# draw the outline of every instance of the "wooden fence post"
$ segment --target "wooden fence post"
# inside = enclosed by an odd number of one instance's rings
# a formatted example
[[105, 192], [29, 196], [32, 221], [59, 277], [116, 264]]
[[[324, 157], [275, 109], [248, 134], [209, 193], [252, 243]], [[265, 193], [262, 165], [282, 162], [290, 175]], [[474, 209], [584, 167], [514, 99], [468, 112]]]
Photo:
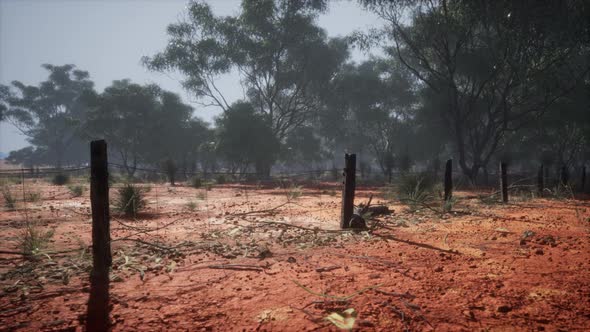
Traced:
[[508, 193], [507, 172], [507, 164], [501, 161], [500, 166], [500, 184], [501, 190], [502, 200], [503, 204], [508, 202]]
[[349, 228], [352, 217], [354, 210], [355, 183], [356, 163], [356, 154], [345, 154], [345, 166], [343, 174], [344, 179], [344, 183], [342, 194], [342, 200], [341, 221], [340, 225], [342, 229]]
[[109, 320], [109, 268], [112, 262], [110, 239], [109, 191], [108, 180], [108, 171], [107, 146], [104, 140], [92, 141], [90, 145], [91, 163], [91, 184], [90, 193], [92, 213], [92, 242], [93, 264], [91, 275], [91, 284], [87, 316], [86, 331], [107, 331], [110, 325]]
[[445, 202], [449, 201], [452, 197], [453, 186], [452, 173], [452, 159], [448, 159], [446, 163], [445, 171], [444, 188], [444, 198]]
[[565, 166], [562, 166], [560, 174], [560, 185], [567, 186], [569, 182], [569, 176], [567, 166], [563, 165]]
[[542, 197], [544, 193], [545, 184], [544, 183], [544, 166], [541, 164], [537, 175], [537, 179], [538, 193], [540, 197]]
[[585, 192], [586, 174], [586, 166], [582, 166], [582, 171], [581, 169], [582, 174], [581, 175], [580, 192]]

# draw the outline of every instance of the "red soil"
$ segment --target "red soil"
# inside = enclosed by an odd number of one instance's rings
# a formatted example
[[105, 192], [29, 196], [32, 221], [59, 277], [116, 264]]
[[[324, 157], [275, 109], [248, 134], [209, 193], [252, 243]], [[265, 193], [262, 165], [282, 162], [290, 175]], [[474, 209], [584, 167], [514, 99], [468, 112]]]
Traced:
[[[147, 196], [149, 208], [135, 220], [114, 216], [112, 223], [113, 270], [111, 274], [111, 317], [114, 331], [150, 331], [169, 330], [202, 331], [271, 331], [338, 330], [324, 317], [353, 307], [358, 314], [354, 330], [379, 331], [563, 331], [590, 330], [590, 202], [577, 200], [524, 200], [506, 205], [485, 204], [472, 193], [461, 192], [453, 213], [441, 215], [429, 210], [410, 212], [402, 205], [389, 205], [395, 214], [379, 218], [372, 232], [338, 232], [340, 199], [337, 187], [307, 188], [289, 204], [273, 209], [287, 201], [287, 190], [228, 185], [207, 191], [190, 188], [153, 185]], [[82, 330], [89, 290], [89, 255], [81, 250], [65, 253], [53, 253], [90, 245], [89, 194], [73, 199], [67, 189], [42, 183], [28, 183], [27, 188], [38, 191], [43, 199], [39, 202], [19, 203], [18, 211], [0, 211], [0, 251], [13, 251], [28, 217], [42, 230], [55, 229], [47, 250], [48, 254], [31, 263], [14, 254], [0, 254], [1, 273], [0, 330], [45, 331]], [[356, 203], [365, 202], [372, 190], [358, 190]], [[270, 209], [267, 213], [240, 213]], [[188, 202], [197, 203], [194, 212]], [[301, 226], [285, 228], [283, 224]]]

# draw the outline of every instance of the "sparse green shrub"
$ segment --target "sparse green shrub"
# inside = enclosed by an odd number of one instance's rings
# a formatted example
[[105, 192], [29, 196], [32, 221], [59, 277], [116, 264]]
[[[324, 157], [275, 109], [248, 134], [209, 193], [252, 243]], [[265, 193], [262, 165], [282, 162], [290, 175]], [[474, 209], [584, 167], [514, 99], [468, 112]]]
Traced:
[[40, 200], [41, 199], [41, 195], [40, 192], [26, 192], [24, 199], [28, 202], [36, 202]]
[[2, 195], [4, 199], [4, 205], [6, 209], [10, 210], [14, 210], [16, 207], [16, 199], [12, 194], [9, 188], [7, 187], [3, 187], [2, 190]]
[[49, 240], [53, 237], [54, 233], [53, 229], [46, 232], [43, 232], [33, 225], [29, 223], [23, 232], [19, 234], [18, 241], [18, 245], [25, 257], [29, 259], [34, 259], [41, 251], [47, 247]]
[[203, 184], [203, 182], [201, 178], [199, 177], [194, 177], [191, 179], [191, 183], [192, 187], [197, 188], [201, 188]]
[[412, 211], [418, 210], [420, 208], [426, 206], [427, 202], [432, 199], [434, 187], [434, 183], [431, 177], [425, 174], [407, 174], [401, 177], [397, 192], [399, 200], [409, 206]]
[[190, 211], [195, 211], [197, 207], [198, 206], [196, 202], [191, 201], [187, 203], [186, 204], [186, 208]]
[[81, 185], [69, 185], [68, 188], [73, 197], [79, 197], [83, 195], [84, 191], [84, 187]]
[[118, 189], [118, 197], [115, 203], [115, 206], [117, 210], [123, 213], [127, 216], [136, 216], [139, 211], [145, 206], [145, 201], [143, 195], [145, 191], [140, 188], [131, 184], [127, 184], [122, 187]]
[[64, 185], [68, 183], [70, 179], [68, 175], [60, 173], [61, 174], [57, 174], [53, 177], [52, 182], [55, 185], [60, 185], [58, 186]]
[[200, 200], [205, 200], [207, 197], [206, 191], [201, 191], [196, 194], [196, 198]]
[[451, 199], [445, 200], [443, 198], [443, 211], [446, 212], [451, 212], [457, 201], [458, 200], [454, 197], [449, 198]]
[[290, 202], [290, 200], [295, 200], [301, 196], [302, 194], [302, 188], [301, 186], [297, 186], [293, 184], [288, 188], [287, 194], [287, 198]]

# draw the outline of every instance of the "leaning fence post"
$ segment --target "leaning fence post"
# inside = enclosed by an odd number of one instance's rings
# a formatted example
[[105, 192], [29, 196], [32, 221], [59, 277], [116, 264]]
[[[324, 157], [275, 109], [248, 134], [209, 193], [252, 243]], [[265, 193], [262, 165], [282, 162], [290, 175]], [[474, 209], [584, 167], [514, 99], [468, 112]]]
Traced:
[[356, 154], [345, 154], [345, 166], [343, 174], [344, 179], [342, 195], [341, 225], [340, 223], [341, 229], [349, 228], [351, 219], [354, 211], [355, 181], [356, 165]]
[[541, 163], [537, 176], [537, 179], [538, 193], [540, 197], [542, 197], [544, 193], [544, 187], [545, 189], [544, 180], [544, 167]]
[[501, 161], [500, 166], [500, 186], [502, 198], [502, 202], [507, 203], [508, 201], [508, 193], [507, 172], [507, 164]]
[[452, 159], [448, 159], [446, 163], [445, 171], [444, 188], [444, 198], [445, 202], [449, 201], [452, 197], [453, 186], [452, 173]]
[[92, 242], [93, 264], [91, 275], [91, 285], [88, 306], [86, 331], [104, 331], [108, 330], [109, 324], [109, 268], [112, 262], [110, 242], [110, 231], [109, 200], [107, 146], [104, 140], [91, 141], [90, 149], [91, 183], [90, 193], [92, 213]]

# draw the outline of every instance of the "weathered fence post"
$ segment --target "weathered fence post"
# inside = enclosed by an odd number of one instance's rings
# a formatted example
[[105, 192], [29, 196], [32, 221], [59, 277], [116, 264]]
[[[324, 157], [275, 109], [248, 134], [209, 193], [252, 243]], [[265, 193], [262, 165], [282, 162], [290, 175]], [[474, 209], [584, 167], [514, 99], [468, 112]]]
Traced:
[[444, 198], [445, 202], [449, 201], [452, 197], [453, 186], [452, 173], [452, 159], [448, 159], [446, 163], [445, 171], [444, 188]]
[[91, 159], [91, 184], [90, 193], [92, 213], [92, 242], [93, 264], [91, 275], [91, 284], [87, 316], [86, 331], [107, 331], [109, 327], [109, 270], [112, 260], [110, 242], [109, 188], [108, 183], [108, 171], [107, 146], [104, 140], [91, 141], [90, 149]]
[[544, 166], [541, 164], [537, 175], [537, 179], [538, 193], [540, 197], [542, 197], [544, 193], [545, 184], [544, 183]]
[[560, 185], [565, 186], [567, 186], [569, 182], [569, 176], [567, 166], [563, 165], [565, 166], [562, 166], [560, 174]]
[[351, 219], [354, 211], [355, 181], [356, 163], [356, 154], [345, 154], [345, 166], [343, 174], [344, 179], [342, 195], [341, 225], [340, 225], [342, 229], [349, 228]]
[[586, 166], [582, 166], [581, 172], [582, 172], [581, 176], [580, 191], [581, 192], [585, 192], [586, 173]]
[[508, 201], [508, 193], [507, 172], [507, 164], [501, 161], [500, 166], [500, 186], [502, 198], [502, 202], [507, 203]]

